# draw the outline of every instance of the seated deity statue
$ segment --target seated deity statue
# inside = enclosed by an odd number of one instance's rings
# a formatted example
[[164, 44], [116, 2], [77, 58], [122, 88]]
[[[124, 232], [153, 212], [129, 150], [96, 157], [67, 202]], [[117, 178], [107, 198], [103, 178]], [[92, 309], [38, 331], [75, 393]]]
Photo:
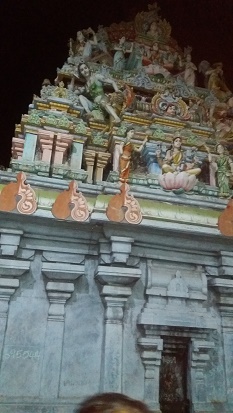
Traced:
[[183, 150], [182, 149], [182, 138], [179, 136], [173, 138], [173, 142], [171, 146], [167, 151], [164, 159], [161, 159], [161, 152], [159, 149], [156, 153], [157, 158], [158, 162], [162, 169], [162, 173], [172, 172], [173, 173], [178, 173], [184, 171], [191, 175], [198, 175], [201, 171], [200, 167], [196, 167], [196, 163], [195, 159], [185, 159]]
[[146, 35], [153, 38], [157, 40], [157, 38], [158, 40], [161, 34], [161, 30], [156, 21], [152, 21], [150, 25], [148, 31], [147, 29]]
[[63, 81], [60, 81], [57, 87], [55, 87], [53, 94], [55, 96], [61, 98], [66, 98], [67, 96], [67, 89], [66, 89]]

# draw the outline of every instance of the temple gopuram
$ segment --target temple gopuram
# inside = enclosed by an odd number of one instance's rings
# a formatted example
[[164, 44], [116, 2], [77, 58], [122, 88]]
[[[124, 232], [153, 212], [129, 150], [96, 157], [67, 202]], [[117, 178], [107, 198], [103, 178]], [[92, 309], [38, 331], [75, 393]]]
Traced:
[[[98, 392], [119, 392], [146, 402], [154, 413], [233, 413], [233, 203], [232, 199], [233, 171], [233, 95], [225, 82], [222, 62], [192, 62], [192, 48], [188, 44], [183, 50], [173, 38], [170, 24], [160, 14], [156, 3], [136, 15], [133, 21], [112, 24], [108, 27], [99, 26], [96, 33], [91, 27], [78, 31], [75, 39], [69, 39], [67, 59], [57, 70], [56, 80], [44, 79], [40, 93], [35, 94], [26, 114], [22, 115], [12, 140], [12, 156], [9, 168], [0, 173], [0, 413], [73, 413], [84, 398]], [[204, 87], [197, 86], [197, 72], [202, 78]]]

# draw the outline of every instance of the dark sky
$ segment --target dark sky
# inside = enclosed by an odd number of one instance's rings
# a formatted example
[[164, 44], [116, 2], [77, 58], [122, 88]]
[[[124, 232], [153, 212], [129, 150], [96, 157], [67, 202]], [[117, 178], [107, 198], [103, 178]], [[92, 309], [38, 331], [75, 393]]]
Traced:
[[[107, 27], [114, 22], [131, 20], [138, 11], [147, 11], [147, 4], [154, 2], [147, 0], [16, 0], [1, 0], [0, 7], [0, 31], [1, 35], [0, 58], [2, 72], [1, 81], [1, 139], [0, 164], [8, 166], [10, 158], [11, 139], [14, 133], [14, 124], [20, 122], [21, 114], [26, 113], [34, 93], [39, 94], [41, 84], [44, 78], [49, 78], [53, 80], [56, 76], [56, 68], [61, 67], [68, 54], [67, 42], [70, 37], [75, 38], [77, 31], [91, 26], [95, 30], [100, 23]], [[161, 16], [169, 21], [172, 27], [172, 37], [176, 39], [181, 47], [189, 45], [193, 47], [192, 60], [197, 65], [203, 58], [211, 63], [222, 61], [224, 65], [224, 73], [228, 85], [233, 91], [233, 0], [157, 0], [161, 10]]]

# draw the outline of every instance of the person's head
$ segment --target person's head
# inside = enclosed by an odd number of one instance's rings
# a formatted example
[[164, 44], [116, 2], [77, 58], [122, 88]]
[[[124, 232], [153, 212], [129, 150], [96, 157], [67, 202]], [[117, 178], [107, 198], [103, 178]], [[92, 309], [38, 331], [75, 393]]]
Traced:
[[83, 78], [87, 78], [90, 74], [90, 70], [86, 63], [83, 62], [79, 64], [77, 69], [79, 76], [79, 77]]
[[122, 45], [124, 44], [126, 40], [125, 36], [122, 36], [119, 41], [119, 44]]
[[175, 148], [180, 149], [182, 144], [182, 138], [179, 136], [175, 136], [173, 139], [173, 148]]
[[152, 46], [153, 51], [158, 51], [159, 50], [159, 46], [157, 42], [154, 42]]
[[128, 396], [118, 393], [101, 393], [103, 394], [98, 394], [91, 397], [85, 400], [84, 401], [76, 412], [77, 413], [151, 413], [148, 407], [142, 402], [128, 397]]
[[215, 73], [219, 74], [221, 77], [223, 74], [223, 65], [220, 61], [219, 63], [215, 63], [213, 64], [213, 68], [215, 71]]
[[80, 42], [84, 41], [84, 36], [82, 32], [83, 31], [78, 31], [77, 34], [77, 40]]
[[130, 139], [133, 138], [133, 137], [135, 133], [135, 132], [134, 128], [130, 127], [126, 130], [126, 135], [125, 133], [126, 139]]
[[157, 26], [157, 25], [156, 21], [152, 21], [149, 28], [149, 31], [154, 32], [156, 32]]
[[216, 145], [216, 151], [219, 155], [224, 153], [225, 151], [225, 146], [224, 148], [223, 144], [220, 143]]
[[167, 114], [172, 116], [176, 115], [176, 106], [173, 104], [169, 104], [167, 107], [166, 112]]
[[46, 79], [43, 80], [42, 86], [50, 86], [51, 84], [50, 80], [46, 78]]

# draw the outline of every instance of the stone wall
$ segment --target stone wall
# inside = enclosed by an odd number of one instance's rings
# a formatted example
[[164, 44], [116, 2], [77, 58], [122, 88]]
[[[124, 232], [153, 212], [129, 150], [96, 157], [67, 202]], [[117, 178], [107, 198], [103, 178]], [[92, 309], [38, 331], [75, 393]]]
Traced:
[[233, 334], [231, 293], [232, 289], [233, 257], [230, 244], [227, 239], [213, 237], [201, 239], [199, 235], [192, 234], [187, 242], [187, 234], [171, 231], [149, 231], [142, 227], [136, 226], [93, 223], [85, 224], [62, 222], [40, 217], [26, 217], [15, 214], [1, 213], [0, 302], [0, 333], [1, 359], [0, 382], [0, 413], [72, 413], [81, 400], [91, 394], [101, 391], [118, 391], [146, 401], [154, 411], [159, 412], [159, 376], [164, 337], [189, 339], [188, 389], [192, 412], [232, 412], [232, 346]]

